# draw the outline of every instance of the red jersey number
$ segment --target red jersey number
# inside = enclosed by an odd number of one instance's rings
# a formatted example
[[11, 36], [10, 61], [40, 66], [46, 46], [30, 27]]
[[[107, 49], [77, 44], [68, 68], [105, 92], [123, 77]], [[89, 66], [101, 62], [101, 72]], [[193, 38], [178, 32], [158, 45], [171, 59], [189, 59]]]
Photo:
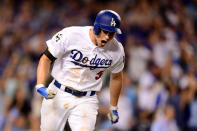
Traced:
[[101, 72], [98, 72], [96, 77], [94, 78], [97, 80], [101, 77], [104, 71], [99, 71]]

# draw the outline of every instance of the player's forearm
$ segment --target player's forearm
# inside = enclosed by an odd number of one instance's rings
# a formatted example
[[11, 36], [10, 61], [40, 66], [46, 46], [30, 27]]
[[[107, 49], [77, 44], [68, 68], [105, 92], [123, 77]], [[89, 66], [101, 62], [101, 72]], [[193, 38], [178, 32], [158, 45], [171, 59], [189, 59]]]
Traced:
[[119, 97], [120, 95], [121, 90], [122, 86], [122, 81], [123, 77], [122, 79], [123, 76], [121, 71], [120, 73], [114, 74], [111, 75], [110, 82], [110, 105], [115, 106], [117, 106]]
[[50, 59], [48, 59], [44, 54], [40, 59], [37, 70], [37, 84], [45, 84], [46, 80], [47, 80], [49, 74], [50, 66], [51, 62]]

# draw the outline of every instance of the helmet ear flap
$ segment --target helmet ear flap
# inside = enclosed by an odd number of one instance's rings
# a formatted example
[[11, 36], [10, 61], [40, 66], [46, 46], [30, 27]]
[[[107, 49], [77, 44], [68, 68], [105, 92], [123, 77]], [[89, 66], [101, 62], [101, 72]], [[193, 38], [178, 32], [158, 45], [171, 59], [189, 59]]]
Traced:
[[93, 30], [94, 30], [94, 34], [97, 35], [99, 35], [100, 31], [100, 29], [98, 25], [96, 24], [95, 23]]

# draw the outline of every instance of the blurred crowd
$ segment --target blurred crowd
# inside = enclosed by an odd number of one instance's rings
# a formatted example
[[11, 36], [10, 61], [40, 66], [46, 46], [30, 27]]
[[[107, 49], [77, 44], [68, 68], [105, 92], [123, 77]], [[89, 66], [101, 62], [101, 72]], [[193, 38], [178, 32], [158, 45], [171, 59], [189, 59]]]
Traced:
[[124, 72], [124, 77], [123, 88], [120, 96], [118, 109], [120, 118], [119, 123], [111, 125], [107, 119], [106, 115], [108, 111], [109, 101], [109, 74], [106, 73], [102, 90], [99, 95], [100, 103], [99, 113], [97, 121], [96, 130], [101, 131], [197, 131], [197, 34], [197, 0], [54, 0], [42, 0], [38, 1], [34, 0], [0, 0], [0, 97], [0, 131], [31, 131], [35, 131], [39, 130], [40, 122], [40, 106], [43, 98], [35, 92], [34, 87], [36, 83], [36, 68], [41, 54], [46, 48], [45, 41], [52, 37], [58, 31], [67, 26], [80, 26], [93, 25], [96, 14], [103, 9], [111, 9], [119, 13], [122, 19], [121, 31], [124, 33], [115, 37], [122, 43], [125, 49], [126, 57]]

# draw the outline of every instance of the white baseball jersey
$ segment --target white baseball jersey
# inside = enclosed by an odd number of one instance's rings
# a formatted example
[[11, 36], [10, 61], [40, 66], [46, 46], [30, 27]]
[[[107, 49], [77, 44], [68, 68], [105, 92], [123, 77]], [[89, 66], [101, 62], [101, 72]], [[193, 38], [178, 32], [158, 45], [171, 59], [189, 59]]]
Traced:
[[89, 33], [90, 29], [94, 27], [88, 26], [82, 27], [76, 26], [65, 28], [56, 34], [49, 40], [46, 42], [49, 50], [52, 55], [57, 58], [53, 66], [51, 74], [57, 81], [66, 86], [72, 87], [73, 89], [81, 91], [100, 91], [102, 84], [103, 74], [105, 70], [109, 70], [113, 73], [118, 73], [123, 69], [124, 65], [124, 50], [121, 43], [114, 38], [110, 41], [103, 47], [98, 47], [91, 41]]

